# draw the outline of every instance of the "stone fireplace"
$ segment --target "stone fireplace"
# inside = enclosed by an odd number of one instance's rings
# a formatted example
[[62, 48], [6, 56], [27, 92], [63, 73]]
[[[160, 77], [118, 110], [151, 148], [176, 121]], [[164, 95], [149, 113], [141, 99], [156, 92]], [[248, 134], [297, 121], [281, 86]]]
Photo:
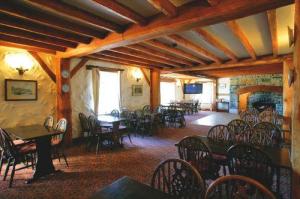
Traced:
[[239, 111], [247, 110], [247, 109], [251, 108], [255, 108], [259, 111], [261, 112], [267, 108], [270, 107], [274, 108], [275, 110], [281, 114], [282, 114], [283, 110], [282, 86], [270, 86], [260, 85], [258, 86], [250, 86], [241, 88], [237, 90], [238, 101], [238, 105]]

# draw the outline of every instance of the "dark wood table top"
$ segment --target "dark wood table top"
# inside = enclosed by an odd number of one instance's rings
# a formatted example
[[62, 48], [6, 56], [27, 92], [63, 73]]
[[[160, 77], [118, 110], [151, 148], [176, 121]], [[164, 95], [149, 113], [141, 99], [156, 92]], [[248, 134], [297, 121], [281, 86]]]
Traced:
[[47, 129], [42, 125], [31, 125], [27, 126], [18, 126], [13, 128], [9, 128], [5, 129], [9, 134], [11, 134], [17, 138], [24, 140], [32, 140], [40, 137], [57, 135], [61, 133], [56, 131]]
[[109, 123], [120, 122], [126, 120], [125, 118], [121, 117], [116, 117], [109, 115], [100, 115], [99, 114], [98, 119], [100, 122]]
[[165, 193], [164, 193], [149, 186], [145, 184], [141, 183], [126, 176], [119, 179], [95, 193], [94, 195], [89, 198], [92, 199], [174, 199], [174, 198]]
[[[289, 151], [288, 148], [266, 147], [258, 147], [260, 148], [271, 158], [274, 165], [280, 167], [291, 169], [292, 168]], [[205, 136], [200, 136], [204, 143], [210, 148], [213, 153], [224, 155], [227, 155], [227, 151], [232, 145], [231, 143], [225, 142], [216, 142], [209, 139]]]

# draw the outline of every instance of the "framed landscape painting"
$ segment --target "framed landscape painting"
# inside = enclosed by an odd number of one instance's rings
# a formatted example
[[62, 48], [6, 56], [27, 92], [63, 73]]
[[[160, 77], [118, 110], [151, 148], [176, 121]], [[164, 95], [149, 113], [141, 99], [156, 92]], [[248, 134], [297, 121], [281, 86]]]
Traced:
[[33, 101], [37, 100], [37, 81], [33, 80], [19, 80], [9, 79], [5, 79], [5, 100], [8, 101]]
[[143, 94], [143, 85], [132, 85], [132, 96], [142, 96]]

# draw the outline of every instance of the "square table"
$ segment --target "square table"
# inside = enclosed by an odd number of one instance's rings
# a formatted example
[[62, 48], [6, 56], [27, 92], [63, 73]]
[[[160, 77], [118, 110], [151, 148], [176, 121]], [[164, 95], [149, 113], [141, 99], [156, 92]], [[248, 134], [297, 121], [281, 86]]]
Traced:
[[89, 198], [92, 199], [175, 199], [175, 198], [165, 193], [155, 189], [145, 184], [139, 182], [126, 176], [124, 176], [111, 184], [98, 191], [93, 195]]
[[51, 149], [51, 140], [52, 136], [54, 136], [63, 133], [52, 129], [47, 129], [42, 125], [31, 125], [29, 126], [18, 126], [13, 128], [9, 128], [5, 129], [6, 131], [7, 132], [17, 138], [24, 140], [33, 140], [36, 142], [37, 154], [37, 161], [35, 171], [32, 179], [28, 180], [27, 179], [27, 183], [30, 183], [39, 178], [52, 173], [56, 171], [53, 164], [51, 154], [52, 156]]

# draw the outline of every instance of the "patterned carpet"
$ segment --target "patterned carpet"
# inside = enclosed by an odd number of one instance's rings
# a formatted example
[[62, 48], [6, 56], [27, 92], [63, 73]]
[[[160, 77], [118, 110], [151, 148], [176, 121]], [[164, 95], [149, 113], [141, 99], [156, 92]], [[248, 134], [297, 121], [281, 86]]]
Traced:
[[133, 178], [141, 182], [149, 183], [154, 170], [159, 163], [165, 159], [177, 157], [177, 152], [174, 144], [187, 135], [205, 135], [210, 127], [193, 124], [193, 121], [211, 114], [208, 112], [202, 112], [195, 115], [186, 117], [187, 123], [187, 127], [182, 129], [174, 128], [166, 128], [156, 133], [155, 136], [140, 138], [142, 137], [134, 137], [132, 145], [126, 139], [124, 148], [112, 150], [102, 150], [100, 154], [96, 155], [94, 151], [86, 152], [84, 146], [75, 146], [68, 149], [67, 153], [69, 164], [67, 168], [63, 161], [54, 160], [54, 164], [56, 168], [62, 171], [46, 177], [45, 179], [41, 179], [34, 183], [29, 185], [24, 184], [25, 180], [31, 177], [33, 173], [31, 169], [16, 171], [13, 187], [8, 189], [8, 181], [0, 181], [0, 199], [50, 199], [54, 198], [59, 199], [67, 198], [74, 199], [83, 199], [87, 198], [102, 187], [125, 175]]

